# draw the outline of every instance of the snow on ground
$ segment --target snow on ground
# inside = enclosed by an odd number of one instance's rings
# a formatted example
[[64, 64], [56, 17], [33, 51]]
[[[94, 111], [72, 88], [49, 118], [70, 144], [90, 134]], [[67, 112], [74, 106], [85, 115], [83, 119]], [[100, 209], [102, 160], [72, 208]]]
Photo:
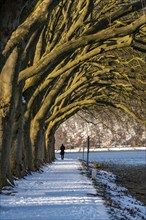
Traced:
[[103, 184], [105, 191], [105, 196], [109, 205], [109, 211], [110, 211], [112, 215], [114, 220], [138, 220], [142, 220], [146, 219], [146, 206], [145, 206], [140, 202], [134, 198], [130, 195], [129, 194], [127, 189], [123, 187], [116, 185], [115, 180], [116, 182], [116, 176], [113, 174], [109, 172], [102, 170], [98, 170], [96, 174], [96, 181], [99, 183]]
[[[103, 220], [109, 220], [110, 218], [106, 208], [102, 199], [96, 195], [96, 191], [91, 182], [92, 181], [85, 176], [87, 175], [81, 175], [80, 168], [80, 162], [76, 160], [70, 159], [65, 159], [64, 161], [58, 160], [51, 164], [49, 164], [42, 168], [43, 172], [41, 173], [36, 172], [29, 176], [24, 179], [19, 180], [15, 181], [16, 185], [12, 190], [8, 190], [8, 188], [3, 190], [0, 196], [0, 220], [67, 220], [92, 220], [96, 219]], [[5, 195], [8, 193], [10, 195]]]
[[[146, 147], [132, 147], [128, 146], [130, 147], [122, 146], [118, 146], [114, 147], [110, 147], [106, 148], [108, 147], [94, 148], [90, 148], [90, 152], [110, 151], [129, 151], [140, 150], [144, 151], [142, 150], [146, 150]], [[65, 152], [71, 152], [69, 153], [80, 152], [84, 150], [78, 147], [77, 147], [73, 149], [66, 149]], [[61, 151], [59, 150], [55, 150], [56, 153], [58, 153]], [[85, 147], [84, 152], [87, 152], [87, 148], [86, 149]]]

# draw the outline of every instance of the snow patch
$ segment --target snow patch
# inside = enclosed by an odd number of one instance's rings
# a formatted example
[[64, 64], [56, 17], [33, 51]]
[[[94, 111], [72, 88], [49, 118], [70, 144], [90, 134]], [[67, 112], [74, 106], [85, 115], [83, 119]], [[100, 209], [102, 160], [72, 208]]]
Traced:
[[102, 170], [98, 170], [97, 172], [96, 179], [97, 182], [103, 185], [106, 192], [105, 197], [106, 197], [109, 211], [111, 213], [112, 217], [112, 219], [117, 220], [125, 219], [132, 220], [142, 220], [146, 219], [146, 206], [144, 206], [141, 202], [134, 198], [129, 194], [127, 189], [123, 187], [117, 185], [115, 181], [116, 181], [116, 177], [113, 173]]
[[22, 103], [25, 104], [26, 104], [26, 101], [24, 96], [22, 96]]

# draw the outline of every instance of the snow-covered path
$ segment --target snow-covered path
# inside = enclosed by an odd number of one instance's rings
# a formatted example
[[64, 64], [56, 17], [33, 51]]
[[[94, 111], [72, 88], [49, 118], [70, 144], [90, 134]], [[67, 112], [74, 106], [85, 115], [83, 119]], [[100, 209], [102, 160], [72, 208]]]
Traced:
[[95, 196], [96, 192], [91, 182], [85, 175], [81, 175], [80, 169], [80, 162], [76, 160], [68, 159], [63, 160], [65, 161], [57, 160], [52, 164], [43, 167], [43, 173], [33, 173], [32, 175], [18, 181], [16, 181], [16, 186], [13, 190], [12, 195], [0, 195], [0, 219], [3, 220], [57, 220], [92, 220], [96, 219], [103, 220], [109, 220], [110, 218], [104, 205], [102, 198]]

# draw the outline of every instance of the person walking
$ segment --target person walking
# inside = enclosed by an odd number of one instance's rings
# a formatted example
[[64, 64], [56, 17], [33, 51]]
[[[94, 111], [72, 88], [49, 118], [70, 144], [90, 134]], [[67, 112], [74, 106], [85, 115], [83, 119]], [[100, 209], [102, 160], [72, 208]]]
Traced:
[[61, 152], [60, 150], [61, 159], [63, 160], [64, 158], [65, 148], [66, 147], [62, 144], [60, 148]]

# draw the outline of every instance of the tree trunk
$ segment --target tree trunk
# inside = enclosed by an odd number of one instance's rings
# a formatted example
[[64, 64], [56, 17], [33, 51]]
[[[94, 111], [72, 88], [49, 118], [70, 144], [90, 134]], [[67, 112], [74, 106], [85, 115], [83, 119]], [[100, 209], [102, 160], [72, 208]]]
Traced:
[[0, 113], [0, 190], [4, 185], [8, 184], [9, 181], [12, 182], [11, 170], [10, 165], [10, 152], [12, 141], [13, 130], [12, 126], [14, 118], [15, 104], [15, 94], [19, 69], [19, 59], [18, 50], [19, 49], [15, 48], [9, 57], [4, 66], [1, 73], [0, 78], [0, 102], [1, 106]]
[[50, 129], [49, 126], [46, 132], [46, 150], [47, 152], [46, 157], [46, 161], [50, 163], [51, 162], [55, 160], [55, 131], [52, 129]]
[[31, 120], [29, 116], [27, 119], [25, 114], [24, 129], [24, 137], [23, 141], [24, 147], [24, 161], [26, 170], [29, 172], [33, 170], [33, 163], [32, 148], [30, 134], [30, 126]]
[[13, 129], [13, 138], [11, 150], [11, 163], [12, 171], [13, 175], [19, 177], [19, 178], [23, 176], [25, 170], [23, 158], [23, 134], [24, 118], [24, 114], [22, 100], [22, 95], [20, 91], [23, 89], [19, 89], [17, 92], [18, 99], [16, 96], [15, 101], [16, 99], [18, 100], [16, 104], [15, 119], [14, 118]]
[[12, 128], [11, 126], [13, 122], [13, 110], [9, 107], [6, 109], [5, 107], [5, 115], [3, 115], [3, 108], [0, 115], [0, 189], [4, 186], [8, 184], [7, 178], [11, 179], [12, 182], [12, 178], [10, 174], [10, 163], [9, 165], [10, 159], [10, 149], [12, 137]]
[[40, 148], [42, 147], [41, 144], [43, 135], [42, 134], [43, 125], [42, 122], [35, 120], [34, 119], [31, 123], [30, 132], [31, 143], [32, 147], [32, 151], [33, 159], [34, 167], [35, 169], [39, 169], [40, 164], [40, 160], [39, 155], [42, 149]]
[[39, 163], [39, 164], [43, 164], [45, 161], [45, 137], [44, 130], [45, 129], [41, 130], [41, 133], [38, 146], [37, 159]]

